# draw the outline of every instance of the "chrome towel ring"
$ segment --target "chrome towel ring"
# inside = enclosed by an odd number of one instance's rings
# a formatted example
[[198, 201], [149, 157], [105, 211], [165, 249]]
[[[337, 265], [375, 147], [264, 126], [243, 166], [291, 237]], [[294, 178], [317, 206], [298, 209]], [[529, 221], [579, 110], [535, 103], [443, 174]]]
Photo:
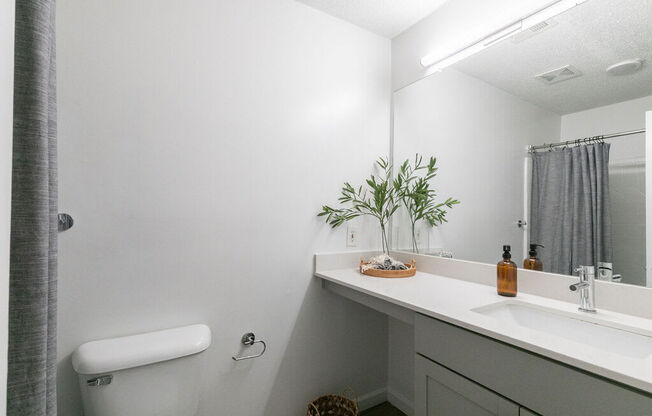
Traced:
[[261, 340], [256, 340], [255, 334], [252, 332], [248, 332], [243, 335], [241, 339], [241, 343], [246, 346], [251, 346], [257, 343], [261, 343], [263, 347], [261, 352], [257, 354], [249, 355], [240, 357], [236, 356], [232, 356], [233, 361], [238, 361], [250, 359], [257, 358], [261, 356], [265, 353], [266, 349], [266, 343]]

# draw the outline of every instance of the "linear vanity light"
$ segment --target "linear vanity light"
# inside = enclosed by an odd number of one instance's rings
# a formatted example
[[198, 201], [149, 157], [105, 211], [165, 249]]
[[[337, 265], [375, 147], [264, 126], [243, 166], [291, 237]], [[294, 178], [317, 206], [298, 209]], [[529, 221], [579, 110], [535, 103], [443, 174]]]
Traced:
[[433, 66], [437, 72], [483, 50], [488, 47], [510, 36], [520, 33], [533, 27], [576, 6], [585, 2], [587, 0], [559, 0], [509, 25], [505, 26], [476, 42], [449, 55], [442, 58], [431, 54], [422, 57], [421, 64], [424, 68]]

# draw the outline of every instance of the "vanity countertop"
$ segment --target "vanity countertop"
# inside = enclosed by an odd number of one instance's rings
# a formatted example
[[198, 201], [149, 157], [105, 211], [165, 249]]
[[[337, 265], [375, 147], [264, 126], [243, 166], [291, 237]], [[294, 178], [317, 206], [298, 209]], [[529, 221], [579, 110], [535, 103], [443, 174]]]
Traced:
[[[578, 305], [544, 297], [521, 293], [515, 298], [508, 298], [497, 295], [495, 287], [418, 271], [414, 277], [390, 279], [378, 278], [362, 275], [355, 267], [319, 270], [314, 275], [325, 280], [408, 309], [458, 326], [529, 351], [647, 392], [652, 394], [652, 350], [646, 355], [619, 354], [594, 347], [591, 343], [600, 343], [600, 338], [582, 343], [501, 321], [471, 310], [483, 306], [512, 300], [555, 310], [568, 314], [581, 314], [577, 310]], [[620, 326], [636, 327], [639, 333], [652, 334], [652, 320], [599, 309], [598, 303], [598, 312], [593, 317]]]

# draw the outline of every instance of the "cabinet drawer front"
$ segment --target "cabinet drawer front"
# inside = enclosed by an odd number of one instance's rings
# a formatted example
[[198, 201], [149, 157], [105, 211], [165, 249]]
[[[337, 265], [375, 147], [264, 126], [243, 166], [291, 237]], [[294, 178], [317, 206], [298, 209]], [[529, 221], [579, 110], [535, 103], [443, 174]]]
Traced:
[[652, 416], [652, 395], [633, 390], [581, 371], [438, 320], [418, 314], [415, 319], [415, 346], [416, 352], [478, 383], [523, 406], [543, 415], [640, 416]]
[[416, 400], [419, 405], [416, 410], [416, 416], [448, 416], [453, 415], [476, 416], [519, 416], [519, 406], [509, 401], [493, 392], [482, 387], [417, 354], [415, 363], [417, 382], [416, 389]]

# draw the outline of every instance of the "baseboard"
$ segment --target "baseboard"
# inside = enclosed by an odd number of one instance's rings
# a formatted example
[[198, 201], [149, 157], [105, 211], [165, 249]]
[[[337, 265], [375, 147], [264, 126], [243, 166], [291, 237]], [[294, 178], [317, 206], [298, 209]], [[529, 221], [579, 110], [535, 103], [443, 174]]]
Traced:
[[390, 388], [387, 391], [387, 401], [404, 413], [408, 416], [414, 416], [414, 408], [413, 401], [408, 399], [408, 398]]
[[387, 392], [387, 388], [384, 387], [365, 394], [358, 397], [358, 404], [361, 411], [365, 410], [383, 403], [386, 402], [388, 397]]

